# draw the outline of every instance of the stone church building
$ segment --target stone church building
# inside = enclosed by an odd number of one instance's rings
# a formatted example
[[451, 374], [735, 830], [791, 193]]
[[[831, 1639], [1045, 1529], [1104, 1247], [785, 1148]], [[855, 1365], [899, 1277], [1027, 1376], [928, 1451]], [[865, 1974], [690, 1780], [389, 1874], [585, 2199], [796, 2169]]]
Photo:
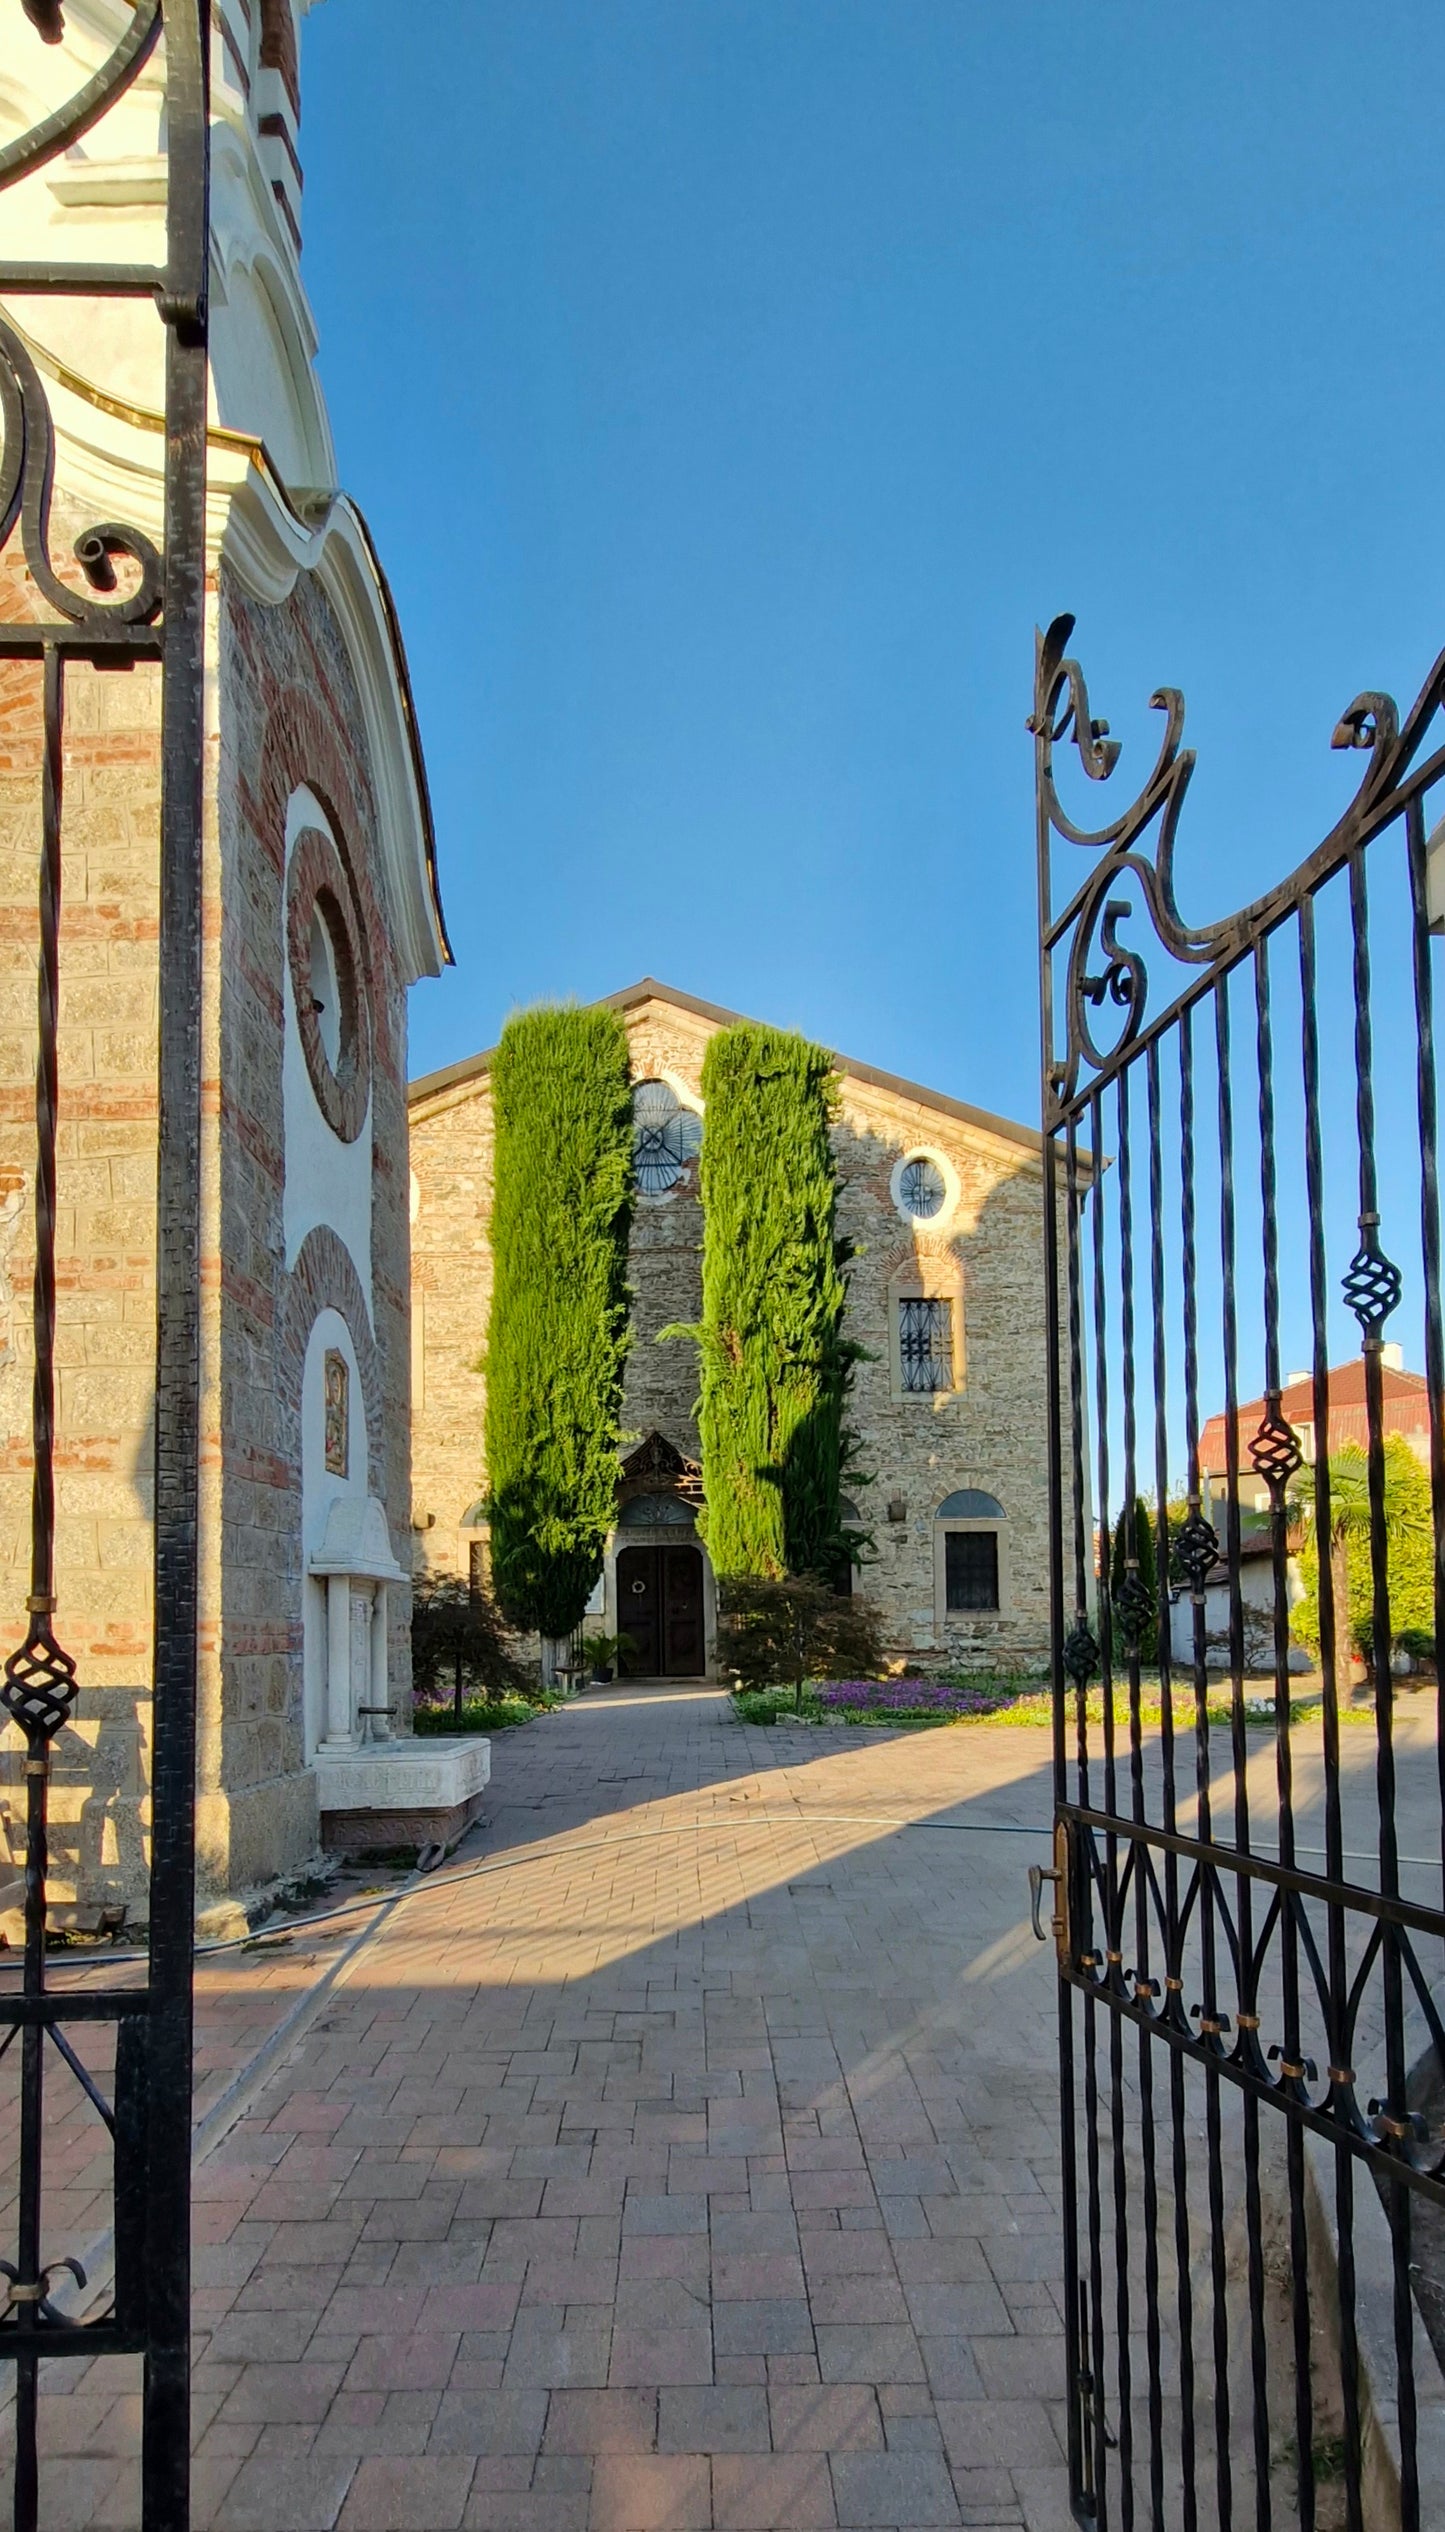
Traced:
[[[863, 1347], [848, 1418], [859, 1434], [858, 1464], [871, 1478], [847, 1509], [873, 1544], [854, 1569], [853, 1587], [877, 1603], [892, 1653], [928, 1663], [1041, 1670], [1048, 1655], [1045, 1296], [1040, 1258], [1041, 1164], [1038, 1134], [950, 1097], [839, 1056], [840, 1105], [835, 1127], [839, 1230], [853, 1245], [845, 1333]], [[632, 1055], [637, 1193], [630, 1252], [634, 1336], [627, 1367], [617, 1517], [589, 1624], [633, 1637], [639, 1676], [706, 1676], [713, 1670], [716, 1614], [712, 1574], [694, 1525], [700, 1497], [694, 1347], [658, 1331], [700, 1317], [703, 1224], [697, 1158], [707, 1128], [699, 1081], [707, 1041], [739, 1016], [648, 979], [607, 1000], [624, 1015]], [[486, 1573], [483, 1368], [491, 1282], [488, 1230], [494, 1140], [487, 1052], [412, 1082], [410, 1093], [412, 1184], [413, 1499], [419, 1562], [434, 1572]]]
[[[316, 334], [301, 276], [299, 22], [307, 0], [215, 0], [212, 78], [212, 419], [208, 455], [201, 1611], [198, 1846], [202, 1891], [214, 1900], [296, 1870], [368, 1812], [467, 1797], [424, 1744], [386, 1745], [410, 1706], [409, 1295], [406, 1145], [407, 987], [448, 960], [423, 766], [396, 614], [364, 520], [343, 490], [315, 365]], [[60, 1040], [57, 1628], [79, 1667], [81, 1698], [55, 1752], [53, 1879], [93, 1904], [143, 1888], [150, 1645], [159, 670], [141, 663], [125, 676], [70, 671], [65, 726]], [[8, 1648], [23, 1637], [29, 1516], [39, 722], [37, 669], [0, 665], [0, 1556], [8, 1582]], [[50, 407], [56, 450], [50, 552], [64, 577], [77, 531], [100, 518], [162, 532], [161, 330], [147, 304], [30, 299], [0, 312]], [[155, 61], [85, 141], [2, 196], [3, 248], [16, 257], [163, 263], [167, 166]], [[114, 0], [74, 0], [54, 47], [6, 28], [0, 139], [36, 123], [90, 75], [116, 38]], [[20, 1736], [0, 1738], [0, 1883], [19, 1852]], [[45, 612], [16, 537], [0, 553], [5, 612]]]

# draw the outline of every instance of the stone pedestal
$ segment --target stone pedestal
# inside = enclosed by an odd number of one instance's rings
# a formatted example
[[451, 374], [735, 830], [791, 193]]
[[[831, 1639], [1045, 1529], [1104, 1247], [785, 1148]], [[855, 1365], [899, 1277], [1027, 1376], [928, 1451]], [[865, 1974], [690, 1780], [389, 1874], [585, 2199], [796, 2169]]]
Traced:
[[401, 1740], [355, 1748], [348, 1754], [319, 1753], [316, 1762], [323, 1844], [328, 1850], [361, 1853], [400, 1846], [454, 1843], [479, 1813], [490, 1773], [490, 1744], [485, 1735]]

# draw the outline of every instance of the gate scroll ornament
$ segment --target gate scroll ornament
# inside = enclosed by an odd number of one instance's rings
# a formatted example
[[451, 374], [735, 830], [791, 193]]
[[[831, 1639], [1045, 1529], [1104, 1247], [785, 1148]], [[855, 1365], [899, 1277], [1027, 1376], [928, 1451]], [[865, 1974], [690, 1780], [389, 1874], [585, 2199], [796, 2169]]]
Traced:
[[[1038, 638], [1033, 715], [1039, 880], [1046, 1277], [1057, 1346], [1049, 1380], [1055, 1808], [1070, 2486], [1076, 2520], [1095, 2527], [1276, 2525], [1360, 2532], [1445, 2521], [1439, 2419], [1422, 2418], [1417, 2382], [1429, 2350], [1414, 2296], [1416, 2210], [1445, 2204], [1441, 1777], [1413, 1777], [1413, 1854], [1401, 1854], [1385, 1448], [1384, 1346], [1410, 1292], [1427, 1382], [1436, 1644], [1445, 1645], [1445, 1389], [1426, 798], [1445, 775], [1445, 655], [1403, 721], [1388, 695], [1361, 693], [1338, 721], [1331, 744], [1366, 756], [1355, 797], [1293, 876], [1220, 923], [1191, 927], [1175, 901], [1175, 841], [1194, 762], [1176, 689], [1149, 698], [1165, 720], [1153, 771], [1129, 806], [1094, 828], [1075, 822], [1055, 787], [1060, 749], [1072, 748], [1086, 784], [1109, 784], [1122, 752], [1092, 708], [1065, 615]], [[1319, 1594], [1321, 1694], [1312, 1722], [1292, 1701], [1288, 1580], [1306, 1445], [1282, 1412], [1281, 1322], [1293, 1298], [1311, 1336], [1314, 1530], [1330, 1538], [1330, 1325], [1353, 1313], [1365, 1369], [1372, 1697], [1368, 1823], [1345, 1818], [1333, 1589]], [[1261, 1714], [1247, 1701], [1240, 1478], [1212, 1501], [1200, 1469], [1202, 1358], [1223, 1390], [1226, 1466], [1258, 1479], [1270, 1563], [1268, 1701]], [[1372, 943], [1391, 891], [1415, 995], [1406, 1079], [1384, 1087], [1407, 1122], [1410, 1201], [1399, 1203], [1400, 1151], [1379, 1169]], [[1358, 2278], [1368, 2230], [1385, 2226], [1393, 2379], [1365, 2378]], [[1337, 943], [1347, 988], [1322, 1063], [1319, 968], [1324, 940]], [[1329, 1199], [1343, 1186], [1356, 1225], [1348, 1259], [1328, 1260]], [[1211, 1675], [1205, 1611], [1211, 1587], [1228, 1608], [1225, 1670]], [[1304, 1826], [1295, 1757], [1305, 1730], [1321, 1791]], [[1052, 880], [1059, 846], [1091, 857], [1055, 913]], [[1150, 1634], [1158, 1638], [1157, 1737], [1141, 1667]], [[1281, 1175], [1303, 1189], [1281, 1240]], [[1263, 1390], [1255, 1430], [1245, 1430], [1241, 1397]], [[1248, 1144], [1250, 1266], [1240, 1225]]]
[[[20, 1985], [0, 1984], [0, 2057], [20, 2041], [20, 2172], [12, 2257], [0, 2259], [0, 2355], [16, 2364], [15, 2527], [34, 2532], [41, 2506], [35, 2431], [39, 2366], [47, 2358], [129, 2353], [144, 2357], [142, 2485], [143, 2532], [184, 2532], [189, 2522], [189, 2246], [199, 1386], [200, 885], [208, 254], [208, 11], [201, 0], [134, 0], [113, 52], [62, 107], [0, 150], [0, 190], [38, 171], [101, 122], [163, 40], [168, 184], [164, 265], [0, 261], [0, 560], [28, 572], [35, 610], [0, 623], [0, 659], [38, 665], [43, 738], [38, 874], [31, 1567], [23, 1639], [5, 1661], [0, 1703], [25, 1740], [25, 1945]], [[123, 669], [139, 659], [160, 662], [162, 708], [160, 841], [158, 1206], [150, 1897], [145, 1983], [53, 1987], [46, 1957], [48, 1802], [52, 1746], [85, 1686], [64, 1641], [55, 1559], [55, 1388], [59, 970], [64, 856], [62, 803], [66, 678], [73, 665]], [[164, 332], [166, 453], [161, 550], [139, 528], [107, 520], [87, 525], [72, 543], [74, 568], [54, 555], [50, 533], [56, 433], [47, 393], [12, 306], [40, 294], [152, 303]], [[51, 2240], [45, 2193], [45, 2077], [57, 2058], [76, 2080], [113, 2140], [115, 2285], [106, 2308], [87, 2318], [81, 2261]], [[6, 46], [66, 40], [64, 0], [8, 0]], [[84, 2061], [85, 2025], [115, 2027], [112, 2100]]]

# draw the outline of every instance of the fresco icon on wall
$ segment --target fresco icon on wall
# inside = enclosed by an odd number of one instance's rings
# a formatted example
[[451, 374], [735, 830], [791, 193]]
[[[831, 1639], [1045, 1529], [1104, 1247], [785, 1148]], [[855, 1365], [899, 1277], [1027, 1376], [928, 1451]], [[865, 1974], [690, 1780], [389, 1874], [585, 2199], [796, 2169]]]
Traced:
[[324, 1365], [325, 1466], [328, 1473], [346, 1477], [349, 1472], [349, 1367], [346, 1356], [339, 1349], [331, 1348], [326, 1351]]

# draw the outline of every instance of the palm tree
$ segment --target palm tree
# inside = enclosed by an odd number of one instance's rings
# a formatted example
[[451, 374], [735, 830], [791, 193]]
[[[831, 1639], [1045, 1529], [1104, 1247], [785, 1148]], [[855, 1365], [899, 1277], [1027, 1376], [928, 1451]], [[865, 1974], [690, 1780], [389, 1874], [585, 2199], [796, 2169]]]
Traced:
[[[1319, 1587], [1321, 1603], [1327, 1590], [1333, 1615], [1334, 1682], [1337, 1698], [1348, 1698], [1351, 1691], [1351, 1665], [1354, 1647], [1350, 1622], [1350, 1561], [1352, 1552], [1370, 1556], [1371, 1519], [1368, 1454], [1357, 1443], [1347, 1442], [1328, 1456], [1328, 1554], [1319, 1553]], [[1387, 1552], [1397, 1550], [1429, 1533], [1428, 1494], [1422, 1511], [1419, 1466], [1407, 1443], [1395, 1435], [1386, 1439], [1384, 1458], [1383, 1515]], [[1306, 1531], [1314, 1531], [1318, 1495], [1316, 1469], [1306, 1466], [1296, 1472], [1290, 1497], [1301, 1512]]]

